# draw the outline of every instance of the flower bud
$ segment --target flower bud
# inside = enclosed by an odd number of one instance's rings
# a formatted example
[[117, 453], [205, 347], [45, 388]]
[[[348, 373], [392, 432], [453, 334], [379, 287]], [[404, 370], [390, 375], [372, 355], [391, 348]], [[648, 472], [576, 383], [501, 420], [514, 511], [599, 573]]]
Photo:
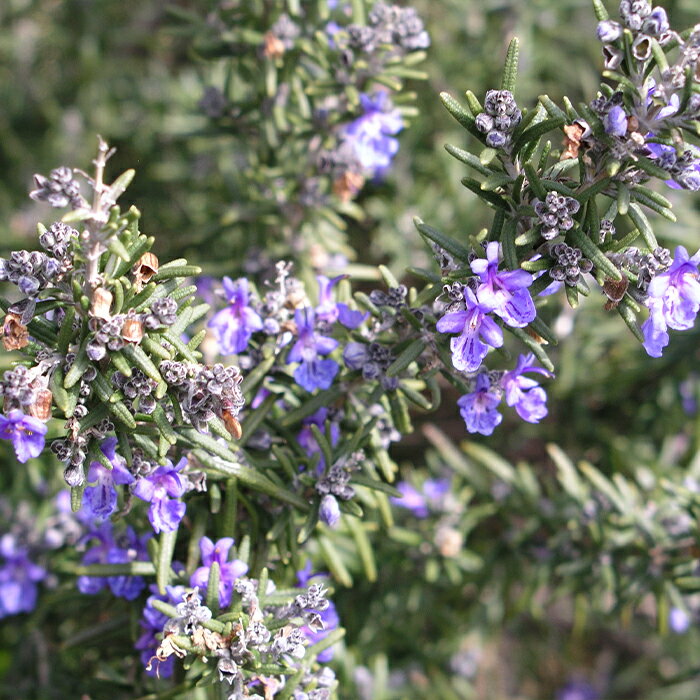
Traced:
[[322, 498], [319, 511], [319, 515], [322, 522], [323, 522], [332, 528], [336, 527], [340, 518], [340, 512], [338, 503], [335, 497], [331, 494], [327, 494]]

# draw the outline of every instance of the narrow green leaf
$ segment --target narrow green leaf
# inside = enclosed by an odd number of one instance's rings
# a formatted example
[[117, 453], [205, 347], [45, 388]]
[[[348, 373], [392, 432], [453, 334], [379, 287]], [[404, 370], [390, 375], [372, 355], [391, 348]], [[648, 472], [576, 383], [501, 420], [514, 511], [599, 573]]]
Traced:
[[510, 208], [506, 200], [502, 197], [492, 192], [486, 191], [481, 189], [481, 184], [479, 181], [472, 178], [465, 177], [460, 180], [462, 184], [483, 200], [495, 206], [506, 210]]
[[548, 95], [540, 95], [538, 99], [547, 112], [550, 117], [554, 119], [563, 120], [562, 124], [569, 120], [567, 114], [554, 103]]
[[440, 95], [441, 100], [452, 116], [466, 129], [475, 137], [482, 139], [483, 135], [478, 130], [475, 125], [475, 120], [472, 114], [465, 108], [453, 97], [449, 93], [443, 92]]
[[373, 583], [377, 578], [377, 569], [372, 547], [370, 543], [363, 525], [362, 521], [351, 517], [346, 519], [346, 523], [351, 532], [359, 554], [367, 580]]
[[473, 168], [483, 175], [488, 176], [491, 172], [479, 158], [473, 154], [463, 149], [457, 147], [450, 144], [446, 144], [445, 147], [448, 153], [458, 160]]
[[389, 366], [386, 371], [386, 376], [391, 377], [397, 376], [402, 372], [414, 361], [419, 358], [425, 349], [427, 343], [421, 338], [417, 338], [410, 343]]
[[518, 68], [519, 48], [519, 41], [515, 36], [510, 42], [506, 56], [504, 70], [501, 83], [501, 89], [513, 92], [515, 89]]
[[551, 117], [536, 124], [522, 132], [516, 139], [513, 145], [513, 153], [517, 153], [527, 144], [533, 141], [536, 141], [549, 132], [558, 129], [566, 123], [566, 119], [562, 118], [551, 118]]
[[353, 585], [353, 580], [342, 559], [330, 540], [324, 536], [319, 536], [318, 541], [322, 556], [335, 580], [342, 585], [349, 588]]
[[69, 389], [78, 383], [82, 377], [90, 361], [86, 353], [86, 348], [88, 340], [86, 336], [76, 354], [73, 364], [65, 376], [64, 383], [64, 388]]
[[639, 205], [635, 203], [631, 203], [629, 206], [628, 216], [639, 231], [646, 244], [650, 251], [654, 250], [658, 247], [658, 243], [648, 220], [646, 216]]
[[594, 10], [596, 17], [599, 22], [608, 20], [609, 16], [604, 4], [602, 0], [592, 0]]
[[161, 533], [159, 545], [158, 559], [156, 563], [156, 581], [160, 594], [165, 594], [165, 587], [169, 584], [171, 575], [171, 566], [178, 532], [177, 527], [174, 531]]
[[308, 400], [301, 406], [285, 414], [280, 421], [280, 425], [286, 428], [291, 426], [317, 411], [318, 409], [332, 405], [343, 393], [342, 388], [333, 385], [330, 389], [320, 392]]
[[140, 346], [127, 344], [122, 351], [126, 357], [148, 377], [159, 383], [163, 381], [158, 369]]
[[212, 561], [210, 567], [207, 585], [206, 601], [206, 605], [212, 612], [215, 617], [219, 613], [219, 593], [220, 567], [218, 561]]
[[452, 255], [463, 262], [470, 262], [470, 251], [457, 241], [426, 224], [420, 218], [414, 217], [414, 224], [419, 232], [426, 238], [435, 243]]
[[566, 238], [572, 246], [580, 248], [584, 256], [590, 260], [596, 268], [608, 277], [618, 281], [622, 279], [621, 272], [605, 255], [596, 244], [577, 227], [568, 232]]

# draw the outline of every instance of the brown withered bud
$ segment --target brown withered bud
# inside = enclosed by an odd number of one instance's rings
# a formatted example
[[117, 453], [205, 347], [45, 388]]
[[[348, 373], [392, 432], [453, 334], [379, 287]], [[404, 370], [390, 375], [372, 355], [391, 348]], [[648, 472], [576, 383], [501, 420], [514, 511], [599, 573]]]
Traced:
[[121, 337], [127, 342], [137, 344], [140, 342], [144, 335], [144, 330], [142, 322], [140, 320], [133, 318], [127, 318], [124, 323], [121, 330]]
[[37, 392], [37, 397], [34, 403], [30, 405], [28, 411], [29, 415], [41, 420], [48, 420], [51, 416], [52, 401], [53, 397], [52, 392], [47, 389], [42, 389]]
[[615, 280], [607, 277], [603, 284], [603, 291], [608, 299], [604, 307], [608, 311], [617, 307], [622, 300], [626, 292], [629, 285], [629, 280], [624, 274], [621, 280]]
[[639, 121], [637, 117], [632, 115], [627, 118], [627, 132], [630, 133], [638, 131], [639, 127]]
[[113, 295], [106, 288], [98, 287], [94, 290], [92, 302], [91, 311], [92, 316], [107, 320], [111, 318], [110, 310], [113, 299]]
[[268, 31], [264, 36], [263, 55], [269, 58], [279, 58], [283, 56], [285, 52], [285, 46], [282, 40], [279, 39], [272, 31]]
[[2, 334], [2, 341], [4, 349], [8, 351], [17, 350], [21, 349], [28, 345], [28, 328], [20, 322], [20, 315], [8, 311], [4, 319]]
[[230, 435], [235, 439], [240, 439], [242, 436], [242, 428], [236, 417], [228, 410], [224, 410], [222, 413], [222, 418], [225, 426]]
[[134, 287], [137, 292], [141, 290], [151, 279], [158, 271], [159, 267], [159, 261], [156, 255], [151, 252], [145, 252], [132, 268], [132, 273], [134, 277]]
[[340, 198], [343, 202], [347, 202], [356, 196], [364, 184], [365, 179], [361, 174], [350, 171], [346, 171], [333, 182], [333, 193]]
[[581, 144], [581, 139], [585, 131], [584, 127], [577, 123], [563, 126], [563, 130], [565, 134], [565, 138], [563, 144], [565, 148], [561, 155], [560, 160], [572, 159], [577, 158]]

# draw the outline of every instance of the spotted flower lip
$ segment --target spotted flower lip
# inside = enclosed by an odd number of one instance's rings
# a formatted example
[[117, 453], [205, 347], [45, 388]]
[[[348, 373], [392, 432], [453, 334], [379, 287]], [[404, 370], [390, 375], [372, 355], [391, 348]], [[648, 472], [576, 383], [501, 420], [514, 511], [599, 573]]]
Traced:
[[536, 316], [536, 310], [530, 294], [526, 288], [532, 284], [533, 278], [531, 274], [523, 270], [505, 271], [499, 272], [499, 242], [490, 242], [486, 247], [486, 259], [475, 259], [471, 264], [472, 271], [479, 276], [481, 283], [476, 293], [478, 299], [481, 304], [492, 307], [494, 313], [503, 319], [510, 327], [523, 327], [529, 324]]
[[464, 287], [464, 298], [467, 310], [448, 313], [437, 322], [436, 329], [442, 333], [459, 333], [457, 337], [452, 338], [450, 344], [453, 364], [456, 369], [467, 372], [475, 372], [480, 366], [490, 347], [501, 347], [503, 343], [503, 332], [493, 319], [488, 316], [493, 309], [491, 304], [487, 305], [481, 303], [470, 288]]
[[26, 415], [20, 409], [13, 409], [5, 416], [0, 414], [0, 439], [10, 440], [19, 463], [26, 463], [29, 459], [38, 457], [43, 450], [45, 443], [45, 436], [48, 429], [46, 424], [39, 419]]
[[498, 391], [494, 390], [488, 377], [484, 372], [477, 376], [475, 391], [460, 398], [457, 402], [460, 409], [460, 414], [465, 422], [468, 432], [481, 434], [487, 436], [492, 434], [494, 430], [502, 421], [502, 414], [496, 410], [501, 401], [501, 395]]

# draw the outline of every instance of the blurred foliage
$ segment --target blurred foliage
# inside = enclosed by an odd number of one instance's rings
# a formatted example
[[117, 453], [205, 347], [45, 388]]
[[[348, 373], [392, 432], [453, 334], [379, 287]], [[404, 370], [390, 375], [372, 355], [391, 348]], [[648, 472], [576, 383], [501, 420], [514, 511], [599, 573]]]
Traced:
[[[634, 599], [634, 589], [606, 588], [611, 562], [590, 562], [572, 547], [599, 527], [620, 545], [630, 567], [648, 568], [675, 541], [652, 504], [684, 503], [692, 521], [690, 538], [697, 544], [697, 505], [683, 487], [686, 477], [700, 478], [700, 385], [697, 331], [674, 335], [664, 358], [652, 361], [622, 325], [593, 299], [575, 311], [553, 312], [551, 320], [565, 338], [554, 354], [559, 376], [550, 386], [550, 417], [539, 426], [504, 423], [493, 438], [467, 442], [465, 453], [443, 438], [422, 460], [423, 435], [395, 451], [405, 477], [418, 483], [451, 471], [466, 505], [458, 530], [467, 537], [458, 557], [444, 557], [432, 545], [438, 518], [427, 518], [418, 530], [408, 512], [394, 529], [382, 530], [373, 542], [381, 575], [373, 584], [356, 575], [354, 589], [336, 593], [340, 616], [348, 629], [347, 652], [339, 655], [338, 665], [347, 698], [512, 698], [548, 699], [571, 678], [582, 677], [609, 699], [695, 700], [699, 696], [697, 610], [687, 635], [668, 635], [663, 613], [680, 592], [679, 578], [694, 579], [695, 573], [662, 568], [655, 584], [660, 596]], [[0, 253], [27, 245], [39, 206], [26, 198], [32, 175], [68, 162], [89, 162], [98, 132], [116, 146], [115, 172], [134, 165], [139, 172], [130, 192], [145, 214], [144, 231], [158, 233], [158, 245], [172, 257], [181, 250], [216, 273], [236, 274], [242, 261], [216, 261], [216, 248], [200, 249], [190, 243], [209, 222], [217, 143], [186, 136], [203, 124], [196, 106], [202, 91], [202, 67], [189, 53], [188, 42], [174, 31], [166, 4], [116, 0], [5, 0], [0, 5], [0, 162], [4, 176], [0, 196]], [[497, 79], [508, 40], [517, 33], [522, 46], [518, 103], [534, 103], [540, 93], [586, 101], [594, 94], [601, 61], [592, 12], [586, 0], [417, 0], [415, 5], [432, 35], [427, 83], [415, 85], [421, 117], [400, 135], [401, 148], [386, 183], [368, 186], [358, 201], [367, 218], [350, 226], [350, 242], [363, 262], [388, 261], [397, 272], [407, 265], [426, 265], [429, 257], [411, 222], [415, 214], [456, 238], [488, 225], [488, 213], [459, 184], [463, 167], [443, 151], [445, 142], [459, 145], [464, 136], [436, 98], [440, 90], [486, 92]], [[139, 610], [119, 599], [82, 597], [67, 584], [45, 594], [34, 617], [7, 618], [0, 623], [0, 697], [46, 698], [85, 697], [133, 698], [154, 688], [132, 652]], [[585, 459], [632, 494], [626, 514], [599, 507], [593, 516], [562, 487], [546, 444], [558, 443], [582, 479], [578, 460]], [[60, 485], [48, 482], [40, 464], [16, 474], [0, 469], [0, 491], [11, 500], [45, 501]], [[665, 241], [697, 248], [697, 199], [673, 197], [680, 224], [659, 229]], [[485, 445], [498, 450], [519, 479], [514, 486], [469, 454]], [[453, 441], [460, 442], [465, 431], [447, 395], [443, 414], [433, 419]], [[698, 18], [695, 0], [665, 2], [673, 24], [684, 27]], [[538, 547], [549, 547], [558, 542], [568, 561], [536, 559]], [[206, 14], [210, 0], [180, 0], [179, 5]], [[614, 557], [615, 542], [601, 538], [594, 553]], [[6, 443], [0, 444], [3, 465], [15, 464]], [[405, 524], [424, 539], [400, 538]], [[585, 579], [566, 569], [566, 563], [584, 568]], [[655, 521], [650, 535], [642, 526], [644, 517]], [[692, 548], [685, 560], [695, 562], [699, 553]]]

